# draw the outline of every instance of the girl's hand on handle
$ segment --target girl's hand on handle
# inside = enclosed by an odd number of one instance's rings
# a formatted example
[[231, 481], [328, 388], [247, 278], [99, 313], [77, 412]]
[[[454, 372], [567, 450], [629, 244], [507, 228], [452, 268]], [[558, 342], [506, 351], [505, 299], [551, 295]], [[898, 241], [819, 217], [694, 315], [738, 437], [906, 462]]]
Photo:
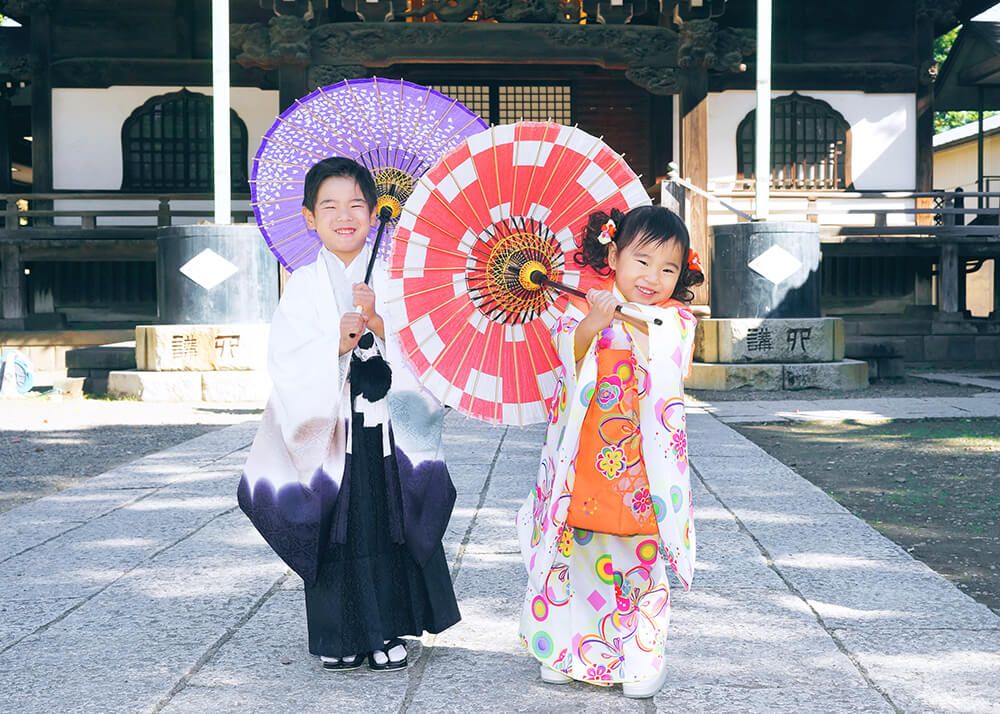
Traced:
[[367, 326], [367, 320], [363, 314], [359, 312], [348, 312], [341, 317], [340, 326], [340, 350], [339, 354], [343, 355], [353, 350], [357, 345]]
[[587, 317], [591, 324], [602, 329], [610, 325], [612, 321], [616, 318], [616, 309], [619, 303], [616, 297], [610, 292], [605, 290], [592, 289], [587, 292], [587, 299], [591, 309]]

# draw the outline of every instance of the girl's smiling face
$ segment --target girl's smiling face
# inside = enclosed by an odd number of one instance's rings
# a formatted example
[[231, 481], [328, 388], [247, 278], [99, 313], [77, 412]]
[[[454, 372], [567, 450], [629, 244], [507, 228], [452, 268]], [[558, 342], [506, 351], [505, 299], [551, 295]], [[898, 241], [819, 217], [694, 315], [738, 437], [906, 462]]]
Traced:
[[317, 193], [314, 210], [303, 207], [302, 212], [308, 227], [316, 232], [327, 249], [347, 264], [361, 252], [370, 229], [376, 223], [374, 208], [369, 208], [361, 188], [353, 178], [341, 176], [331, 176], [323, 181]]
[[665, 302], [672, 297], [680, 275], [683, 258], [683, 249], [680, 241], [673, 239], [666, 241], [646, 241], [636, 238], [620, 251], [614, 243], [609, 245], [608, 256], [608, 265], [615, 273], [615, 284], [627, 301], [637, 304], [655, 305]]

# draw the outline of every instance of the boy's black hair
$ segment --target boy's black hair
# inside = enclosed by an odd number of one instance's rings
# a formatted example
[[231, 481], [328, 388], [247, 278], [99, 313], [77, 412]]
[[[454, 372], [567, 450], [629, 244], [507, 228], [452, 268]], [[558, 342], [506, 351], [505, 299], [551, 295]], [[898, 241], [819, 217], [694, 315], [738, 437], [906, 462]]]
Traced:
[[352, 159], [341, 157], [329, 157], [318, 162], [307, 172], [304, 182], [304, 193], [302, 205], [309, 210], [314, 212], [319, 189], [324, 180], [331, 177], [342, 177], [354, 179], [360, 188], [370, 211], [374, 210], [377, 200], [377, 193], [374, 181], [369, 170]]
[[665, 243], [674, 239], [680, 243], [682, 251], [682, 262], [678, 279], [672, 298], [688, 304], [695, 296], [690, 288], [704, 283], [704, 274], [689, 267], [690, 236], [684, 222], [672, 211], [662, 206], [639, 206], [625, 213], [613, 208], [610, 213], [599, 211], [591, 214], [581, 238], [581, 249], [574, 254], [576, 264], [589, 266], [603, 276], [611, 273], [607, 260], [609, 244], [603, 244], [597, 239], [609, 219], [615, 222], [615, 231], [613, 241], [619, 252], [631, 243], [648, 244]]

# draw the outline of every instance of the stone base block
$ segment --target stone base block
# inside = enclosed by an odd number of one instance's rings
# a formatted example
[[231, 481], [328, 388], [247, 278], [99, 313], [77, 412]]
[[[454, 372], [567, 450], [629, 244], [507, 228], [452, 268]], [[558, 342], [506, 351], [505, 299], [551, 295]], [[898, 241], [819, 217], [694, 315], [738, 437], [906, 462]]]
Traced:
[[143, 371], [185, 371], [262, 370], [266, 365], [269, 324], [246, 324], [242, 325], [162, 325], [136, 326], [136, 343], [135, 356], [137, 369]]
[[836, 362], [789, 364], [727, 364], [695, 362], [685, 383], [686, 389], [728, 391], [744, 387], [761, 391], [795, 390], [811, 388], [842, 391], [865, 389], [868, 385], [868, 366], [865, 361], [843, 360]]
[[85, 378], [79, 377], [67, 377], [56, 379], [53, 388], [59, 391], [67, 398], [82, 399], [84, 394], [84, 386]]
[[156, 401], [185, 402], [202, 400], [202, 374], [193, 372], [111, 371], [109, 375], [108, 388], [108, 395], [114, 398], [131, 399], [142, 401]]
[[783, 369], [781, 364], [723, 364], [694, 362], [685, 383], [686, 389], [725, 391], [734, 390], [743, 387], [759, 390], [774, 391], [783, 389]]
[[231, 371], [229, 372], [206, 372], [202, 374], [202, 400], [211, 402], [265, 401], [271, 392], [271, 383], [264, 371]]
[[118, 344], [79, 348], [69, 350], [65, 356], [66, 368], [72, 370], [89, 369], [103, 369], [107, 371], [118, 370], [131, 370], [136, 368], [135, 349], [135, 343], [130, 341]]
[[807, 364], [783, 364], [784, 376], [784, 389], [789, 390], [810, 389], [808, 388], [845, 391], [865, 389], [869, 386], [868, 366], [865, 361], [846, 359], [838, 362]]
[[270, 382], [265, 371], [242, 370], [225, 372], [157, 371], [114, 371], [109, 374], [107, 388], [110, 397], [146, 401], [195, 402], [200, 401], [221, 402], [265, 401], [270, 393]]
[[695, 359], [704, 363], [807, 363], [839, 361], [844, 355], [844, 323], [839, 318], [760, 319], [747, 318], [743, 319], [707, 319], [699, 321], [695, 341]]

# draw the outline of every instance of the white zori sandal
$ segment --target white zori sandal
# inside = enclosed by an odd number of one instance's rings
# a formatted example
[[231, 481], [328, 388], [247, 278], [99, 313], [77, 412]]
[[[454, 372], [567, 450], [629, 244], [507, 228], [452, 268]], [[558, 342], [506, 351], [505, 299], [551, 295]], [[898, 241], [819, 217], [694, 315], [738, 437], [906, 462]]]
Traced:
[[369, 669], [373, 671], [389, 671], [398, 670], [406, 668], [408, 664], [406, 647], [404, 641], [398, 638], [394, 638], [385, 642], [383, 650], [374, 650], [369, 657]]
[[622, 686], [623, 690], [623, 694], [626, 698], [639, 699], [645, 699], [653, 697], [658, 693], [665, 683], [667, 678], [667, 668], [665, 663], [655, 677], [644, 681], [624, 683]]
[[560, 685], [569, 683], [573, 681], [572, 677], [566, 675], [543, 664], [540, 664], [540, 677], [544, 683]]

